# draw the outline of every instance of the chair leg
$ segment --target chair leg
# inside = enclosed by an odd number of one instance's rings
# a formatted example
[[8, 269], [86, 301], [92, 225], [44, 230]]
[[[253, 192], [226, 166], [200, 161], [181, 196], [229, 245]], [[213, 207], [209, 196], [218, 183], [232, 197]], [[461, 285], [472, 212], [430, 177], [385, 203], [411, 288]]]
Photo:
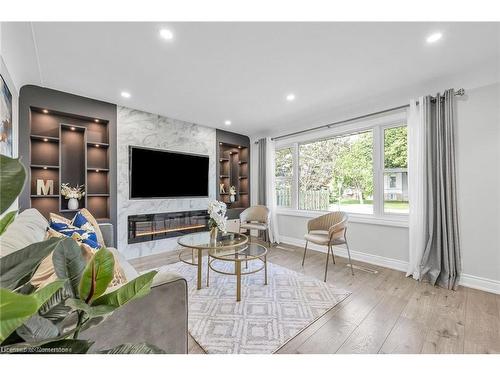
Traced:
[[330, 246], [328, 246], [327, 256], [326, 263], [325, 271], [324, 282], [328, 281], [327, 280], [327, 276], [329, 260], [330, 250]]
[[304, 251], [302, 263], [302, 266], [304, 266], [305, 259], [307, 248], [308, 242], [307, 240], [305, 246]]
[[351, 269], [351, 272], [354, 277], [354, 275], [353, 266], [351, 258], [350, 251], [347, 240], [345, 241], [347, 242], [345, 242], [348, 254], [349, 261]]
[[335, 258], [333, 250], [333, 246], [331, 246], [329, 247], [331, 252], [332, 258], [333, 265], [334, 264], [336, 264]]

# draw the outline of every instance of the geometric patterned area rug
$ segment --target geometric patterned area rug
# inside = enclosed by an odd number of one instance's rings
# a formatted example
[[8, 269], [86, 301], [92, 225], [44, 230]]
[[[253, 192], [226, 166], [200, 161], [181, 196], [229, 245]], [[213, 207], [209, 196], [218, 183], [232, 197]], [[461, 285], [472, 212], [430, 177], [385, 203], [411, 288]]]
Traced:
[[[268, 285], [264, 285], [264, 274], [263, 270], [251, 275], [242, 276], [242, 288], [241, 301], [236, 303], [236, 277], [210, 272], [210, 286], [206, 288], [206, 256], [203, 268], [203, 289], [196, 290], [196, 267], [180, 262], [161, 267], [161, 269], [177, 273], [186, 278], [189, 290], [188, 309], [188, 324], [190, 334], [207, 353], [216, 354], [235, 354], [239, 353], [256, 354], [270, 354], [275, 352], [287, 342], [351, 294], [335, 288], [317, 279], [268, 262]], [[234, 262], [214, 262], [214, 266], [219, 270], [233, 271]], [[260, 266], [257, 261], [249, 262], [249, 269]]]

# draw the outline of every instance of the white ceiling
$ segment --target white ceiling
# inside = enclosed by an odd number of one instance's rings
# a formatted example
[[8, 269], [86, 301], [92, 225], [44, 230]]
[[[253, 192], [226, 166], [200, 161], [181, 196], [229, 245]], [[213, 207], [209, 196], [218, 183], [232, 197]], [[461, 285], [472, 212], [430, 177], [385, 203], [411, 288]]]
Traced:
[[[456, 80], [447, 82], [444, 78], [479, 73], [487, 69], [495, 79], [500, 80], [500, 23], [164, 23], [4, 23], [2, 29], [2, 55], [17, 85], [36, 84], [205, 125], [248, 134], [255, 134], [310, 126], [329, 119], [335, 111], [363, 100], [401, 91], [409, 95], [426, 94], [418, 91], [438, 82], [462, 84]], [[425, 37], [437, 30], [443, 32], [443, 39], [432, 45], [426, 44]], [[167, 42], [159, 37], [158, 32], [163, 26], [173, 30], [174, 40]], [[292, 91], [296, 96], [295, 102], [287, 102], [284, 97]], [[126, 100], [119, 95], [124, 89], [133, 96]], [[226, 119], [233, 121], [230, 127], [223, 126]]]

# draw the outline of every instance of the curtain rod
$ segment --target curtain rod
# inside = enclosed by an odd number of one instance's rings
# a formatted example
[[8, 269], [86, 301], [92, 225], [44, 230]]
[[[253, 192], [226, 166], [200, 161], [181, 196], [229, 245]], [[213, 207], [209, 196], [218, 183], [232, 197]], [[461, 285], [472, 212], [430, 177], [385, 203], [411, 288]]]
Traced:
[[[395, 111], [407, 108], [409, 107], [409, 104], [399, 106], [367, 114], [347, 119], [319, 126], [312, 128], [294, 132], [279, 136], [271, 138], [272, 141], [286, 138], [305, 133], [311, 132], [322, 129], [327, 128], [331, 128], [331, 127], [345, 123], [363, 119], [375, 116], [389, 112]], [[465, 93], [465, 89], [461, 88], [455, 91], [455, 96], [463, 96]], [[435, 101], [435, 96], [431, 98]], [[257, 141], [254, 143], [256, 144], [259, 142]]]

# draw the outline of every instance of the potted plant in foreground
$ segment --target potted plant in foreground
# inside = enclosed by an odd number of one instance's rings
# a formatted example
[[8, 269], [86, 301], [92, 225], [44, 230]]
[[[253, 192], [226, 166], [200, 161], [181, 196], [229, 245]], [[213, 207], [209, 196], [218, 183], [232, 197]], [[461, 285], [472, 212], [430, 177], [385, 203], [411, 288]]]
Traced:
[[[32, 244], [0, 259], [0, 353], [87, 353], [94, 342], [79, 339], [79, 333], [100, 323], [114, 311], [132, 300], [145, 296], [149, 293], [156, 271], [146, 273], [108, 293], [107, 289], [113, 277], [115, 260], [112, 253], [104, 247], [94, 253], [90, 261], [86, 262], [79, 246], [72, 238], [51, 238], [47, 240]], [[26, 172], [19, 160], [0, 155], [0, 214], [4, 214], [18, 196], [25, 182]], [[37, 289], [29, 282], [41, 263], [51, 253], [57, 280]], [[160, 349], [148, 344], [123, 344], [114, 348], [102, 350], [97, 353], [162, 353]], [[0, 222], [0, 236], [13, 221], [17, 212], [13, 211], [4, 215]]]

